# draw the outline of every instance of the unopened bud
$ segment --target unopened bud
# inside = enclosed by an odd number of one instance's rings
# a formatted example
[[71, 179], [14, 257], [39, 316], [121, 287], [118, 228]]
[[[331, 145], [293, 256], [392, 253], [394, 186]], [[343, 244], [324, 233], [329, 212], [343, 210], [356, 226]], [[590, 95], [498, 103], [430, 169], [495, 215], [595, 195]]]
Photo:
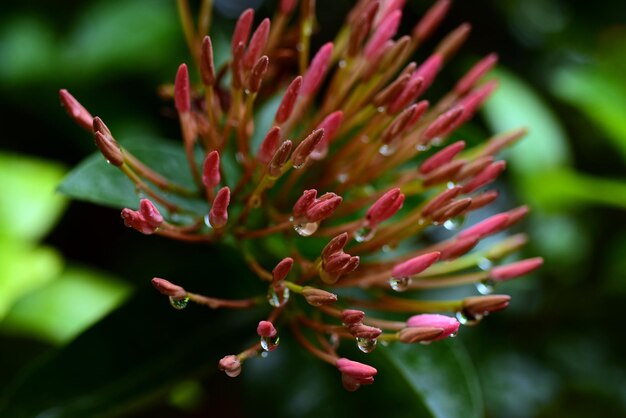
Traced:
[[453, 160], [456, 155], [465, 148], [465, 141], [458, 141], [444, 148], [433, 155], [424, 161], [420, 166], [419, 171], [424, 174], [428, 173], [439, 167], [443, 166]]
[[61, 89], [59, 92], [59, 96], [62, 104], [69, 116], [80, 126], [87, 131], [91, 131], [92, 127], [93, 119], [91, 115], [66, 89]]
[[306, 73], [303, 78], [301, 91], [304, 96], [309, 97], [313, 96], [319, 87], [328, 69], [332, 55], [333, 49], [333, 43], [330, 42], [323, 45], [313, 58]]
[[275, 115], [275, 122], [279, 124], [283, 123], [288, 120], [295, 106], [301, 88], [303, 77], [298, 75], [291, 83], [288, 87], [280, 103]]
[[442, 334], [431, 340], [441, 340], [457, 333], [460, 325], [457, 319], [443, 315], [437, 314], [419, 314], [421, 315], [416, 315], [409, 318], [406, 323], [407, 327], [428, 327], [439, 328], [443, 331]]
[[488, 55], [474, 65], [457, 83], [454, 89], [458, 95], [463, 95], [473, 88], [476, 83], [488, 72], [491, 70], [498, 60], [497, 54], [493, 53]]
[[447, 244], [440, 250], [441, 254], [440, 259], [443, 260], [451, 260], [465, 254], [471, 250], [478, 243], [479, 239], [474, 236], [469, 236], [464, 238], [460, 238], [454, 241]]
[[500, 231], [508, 226], [509, 215], [505, 213], [494, 215], [462, 231], [458, 234], [458, 238], [473, 237], [480, 239]]
[[336, 253], [341, 252], [347, 243], [349, 236], [347, 232], [345, 232], [335, 237], [326, 245], [322, 251], [322, 259], [325, 260], [330, 256]]
[[314, 148], [309, 157], [314, 160], [322, 160], [327, 154], [329, 145], [332, 140], [339, 129], [343, 118], [343, 111], [336, 111], [327, 116], [317, 127], [316, 130], [323, 130], [324, 134], [318, 144]]
[[293, 208], [293, 214], [295, 218], [299, 218], [305, 216], [307, 209], [315, 202], [317, 195], [317, 190], [313, 189], [305, 190], [300, 198], [296, 202]]
[[213, 51], [212, 44], [210, 36], [204, 36], [201, 47], [200, 68], [201, 77], [205, 86], [213, 86], [215, 83], [215, 72]]
[[290, 271], [293, 265], [294, 261], [292, 258], [288, 257], [280, 261], [272, 271], [273, 281], [275, 283], [279, 282], [285, 279]]
[[259, 59], [267, 43], [270, 29], [270, 20], [266, 17], [259, 25], [252, 36], [249, 43], [243, 62], [245, 68], [252, 68]]
[[190, 112], [191, 107], [189, 76], [187, 66], [186, 64], [181, 64], [178, 69], [175, 81], [174, 92], [175, 106], [179, 114]]
[[429, 201], [424, 207], [421, 212], [423, 216], [428, 216], [447, 205], [449, 202], [460, 194], [462, 187], [460, 186], [453, 186], [455, 187], [445, 189], [444, 191]]
[[224, 371], [228, 377], [237, 377], [241, 373], [242, 369], [242, 365], [240, 360], [237, 356], [233, 355], [229, 355], [224, 357], [219, 361], [218, 366], [219, 370]]
[[346, 309], [341, 312], [341, 320], [343, 324], [347, 326], [349, 325], [361, 323], [365, 317], [365, 312], [358, 310]]
[[261, 144], [257, 155], [257, 159], [264, 164], [268, 164], [271, 160], [276, 152], [278, 148], [280, 140], [280, 127], [275, 126], [269, 130]]
[[329, 305], [334, 304], [337, 300], [337, 295], [320, 289], [308, 286], [305, 286], [302, 291], [302, 294], [306, 300], [309, 305], [316, 306]]
[[259, 58], [258, 60], [253, 66], [248, 79], [248, 89], [251, 93], [255, 93], [259, 91], [264, 76], [267, 71], [269, 63], [269, 58], [266, 56]]
[[141, 199], [139, 211], [146, 221], [150, 227], [156, 229], [161, 226], [164, 220], [162, 216], [157, 208], [150, 200], [146, 199]]
[[423, 138], [428, 141], [436, 137], [444, 134], [462, 115], [464, 110], [462, 106], [454, 106], [454, 107], [437, 117], [426, 129], [423, 134]]
[[376, 60], [380, 55], [383, 45], [395, 35], [399, 26], [402, 15], [401, 10], [396, 10], [387, 15], [379, 24], [367, 43], [363, 51], [364, 56], [369, 60]]
[[493, 268], [490, 273], [490, 278], [497, 281], [505, 281], [525, 275], [537, 269], [543, 265], [543, 258], [539, 257], [527, 259], [501, 266]]
[[102, 154], [109, 163], [117, 167], [121, 166], [124, 162], [124, 156], [119, 146], [110, 136], [98, 131], [94, 135], [96, 145]]
[[449, 10], [451, 4], [451, 0], [438, 0], [424, 15], [415, 27], [414, 27], [412, 35], [418, 43], [422, 43], [425, 39], [429, 37], [439, 25]]
[[280, 176], [282, 169], [289, 157], [292, 147], [292, 142], [289, 140], [285, 140], [279, 147], [276, 151], [269, 164], [268, 165], [268, 174], [273, 177], [277, 177]]
[[202, 181], [204, 185], [207, 189], [211, 190], [217, 186], [220, 182], [221, 178], [220, 171], [220, 157], [218, 151], [214, 150], [209, 153], [205, 159], [203, 166], [202, 177]]
[[369, 340], [378, 338], [382, 334], [382, 330], [378, 328], [362, 324], [363, 323], [354, 324], [347, 326], [348, 330], [354, 337], [358, 338], [367, 339]]
[[233, 55], [240, 44], [246, 45], [251, 31], [252, 25], [254, 18], [254, 10], [250, 8], [244, 11], [239, 17], [234, 30], [232, 38], [231, 47], [231, 51]]
[[505, 309], [509, 304], [511, 297], [507, 295], [490, 295], [486, 296], [478, 296], [465, 298], [463, 301], [463, 313], [472, 317], [480, 317], [485, 316], [493, 312], [496, 312]]
[[257, 334], [261, 337], [272, 338], [277, 335], [277, 331], [271, 321], [260, 321], [257, 327]]
[[333, 193], [327, 193], [323, 195], [306, 210], [306, 216], [309, 222], [318, 222], [330, 217], [337, 208], [342, 201], [342, 197], [337, 195]]
[[216, 229], [221, 228], [225, 226], [228, 220], [228, 208], [230, 201], [230, 189], [227, 187], [222, 187], [217, 193], [212, 205], [211, 209], [209, 213], [209, 221], [212, 227]]
[[404, 194], [401, 193], [399, 188], [395, 188], [388, 191], [382, 196], [370, 207], [365, 216], [366, 219], [370, 227], [374, 227], [393, 216], [402, 207], [404, 200]]
[[439, 338], [443, 333], [443, 329], [436, 327], [408, 327], [404, 328], [398, 332], [398, 340], [403, 343], [407, 344], [411, 344], [419, 342], [428, 342], [433, 341]]
[[299, 167], [303, 166], [308, 158], [315, 148], [320, 142], [324, 136], [324, 130], [322, 129], [315, 130], [309, 135], [297, 146], [292, 155], [292, 163], [294, 167]]
[[410, 259], [395, 266], [392, 271], [392, 276], [397, 278], [404, 277], [410, 277], [418, 274], [422, 272], [440, 259], [440, 252], [434, 252], [424, 254]]
[[187, 293], [183, 287], [174, 284], [164, 279], [155, 277], [151, 281], [152, 285], [154, 286], [157, 291], [166, 296], [170, 297], [175, 300], [181, 300], [187, 297]]

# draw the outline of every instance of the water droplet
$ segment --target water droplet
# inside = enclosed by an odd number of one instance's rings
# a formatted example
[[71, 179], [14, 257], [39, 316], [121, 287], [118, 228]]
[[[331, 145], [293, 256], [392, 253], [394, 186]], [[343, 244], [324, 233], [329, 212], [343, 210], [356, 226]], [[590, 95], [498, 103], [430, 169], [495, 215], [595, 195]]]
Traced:
[[385, 245], [381, 248], [382, 252], [387, 253], [391, 251], [392, 251], [392, 247], [391, 246], [386, 244], [387, 245]]
[[393, 277], [389, 279], [389, 282], [391, 289], [397, 292], [402, 292], [408, 289], [412, 283], [412, 278], [410, 277]]
[[306, 223], [294, 223], [293, 227], [294, 229], [300, 236], [307, 237], [311, 235], [316, 232], [319, 226], [319, 222], [308, 223], [304, 222]]
[[262, 202], [260, 195], [256, 194], [254, 194], [250, 197], [249, 201], [249, 205], [253, 208], [257, 208], [261, 206], [261, 202]]
[[251, 91], [250, 90], [246, 88], [245, 90], [244, 88], [244, 91], [246, 95], [250, 95], [251, 93]]
[[476, 283], [475, 286], [478, 292], [483, 295], [488, 295], [494, 292], [495, 283], [493, 280], [487, 279]]
[[369, 135], [363, 135], [360, 137], [360, 141], [365, 144], [370, 142], [370, 138]]
[[190, 299], [186, 297], [182, 299], [174, 299], [173, 297], [169, 297], [169, 301], [172, 307], [178, 310], [181, 310], [187, 307], [189, 300]]
[[267, 294], [267, 298], [270, 305], [276, 308], [284, 306], [289, 300], [290, 292], [288, 288], [283, 286], [275, 285], [270, 286]]
[[385, 347], [387, 347], [389, 345], [389, 341], [385, 340], [381, 340], [380, 344]]
[[243, 153], [239, 152], [237, 152], [235, 156], [237, 162], [242, 163], [245, 159], [245, 157]]
[[457, 311], [455, 315], [457, 320], [463, 325], [468, 326], [472, 326], [476, 325], [482, 320], [483, 316], [479, 314], [471, 315], [468, 313], [464, 311]]
[[329, 342], [332, 348], [336, 349], [339, 347], [340, 343], [340, 339], [339, 334], [335, 333], [331, 333], [329, 337]]
[[280, 339], [277, 334], [275, 337], [261, 337], [260, 341], [261, 347], [262, 347], [264, 351], [268, 352], [272, 351], [278, 347]]
[[453, 338], [457, 337], [458, 333], [459, 332], [454, 332], [450, 334], [449, 337], [449, 338]]
[[208, 214], [206, 215], [205, 215], [203, 219], [204, 219], [204, 222], [207, 227], [212, 229], [212, 226], [210, 222], [210, 218]]
[[106, 159], [106, 163], [109, 164], [111, 164], [111, 161], [108, 159]]
[[137, 195], [139, 199], [143, 199], [147, 197], [146, 196], [142, 189], [139, 187], [135, 187], [135, 192]]
[[381, 106], [380, 106], [378, 107], [377, 108], [377, 112], [381, 113], [385, 112], [385, 107]]
[[359, 338], [357, 336], [356, 340], [357, 346], [362, 352], [366, 353], [370, 353], [375, 350], [377, 343], [377, 339]]
[[346, 183], [349, 177], [347, 173], [339, 173], [337, 176], [337, 181], [340, 183]]
[[431, 139], [430, 144], [436, 146], [440, 146], [443, 142], [443, 138], [441, 137], [435, 137]]
[[383, 144], [379, 149], [379, 153], [384, 156], [389, 156], [393, 154], [397, 149], [398, 148], [394, 145], [388, 144]]
[[372, 228], [368, 226], [363, 226], [363, 227], [359, 229], [355, 232], [354, 239], [358, 242], [366, 242], [370, 240], [374, 237], [375, 233], [375, 228]]
[[485, 257], [481, 257], [477, 262], [477, 265], [481, 270], [486, 271], [490, 271], [493, 266], [493, 262], [489, 259]]
[[339, 59], [338, 66], [341, 68], [345, 68], [347, 64], [345, 60], [343, 59], [341, 59], [340, 61]]
[[422, 152], [424, 152], [430, 149], [430, 145], [428, 144], [419, 144], [416, 146], [416, 150]]
[[462, 226], [465, 221], [465, 216], [456, 216], [458, 217], [454, 217], [447, 220], [443, 223], [444, 228], [450, 231], [455, 231], [461, 228]]
[[[269, 355], [267, 351], [262, 351], [260, 354], [261, 357], [263, 358], [267, 358], [268, 356]], [[235, 375], [234, 377], [236, 377]]]
[[447, 189], [451, 189], [455, 187], [456, 187], [456, 183], [452, 182], [454, 181], [449, 181], [446, 185]]
[[432, 341], [427, 340], [423, 340], [418, 342], [421, 344], [424, 345], [430, 345]]
[[291, 166], [295, 169], [300, 169], [304, 167], [306, 163], [306, 159], [305, 159], [299, 164], [294, 164]]

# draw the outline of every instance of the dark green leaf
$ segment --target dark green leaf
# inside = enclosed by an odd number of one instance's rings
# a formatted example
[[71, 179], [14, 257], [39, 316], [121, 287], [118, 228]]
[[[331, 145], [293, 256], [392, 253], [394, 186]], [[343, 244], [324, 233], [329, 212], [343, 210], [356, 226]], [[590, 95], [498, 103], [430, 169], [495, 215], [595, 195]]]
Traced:
[[[127, 207], [134, 208], [138, 205], [139, 197], [133, 183], [118, 169], [108, 164], [100, 154], [94, 154], [86, 159], [67, 176], [59, 187], [59, 191], [73, 198], [117, 208]], [[183, 150], [182, 145], [163, 140], [149, 139], [139, 139], [124, 144], [125, 148], [149, 166], [176, 183], [190, 189], [194, 188], [189, 167]], [[168, 193], [161, 193], [166, 197], [183, 208], [200, 215], [206, 214], [208, 210], [205, 200], [198, 198], [184, 198]]]
[[452, 341], [444, 340], [425, 347], [421, 346], [396, 344], [378, 349], [382, 357], [386, 358], [389, 364], [397, 373], [397, 378], [404, 378], [406, 385], [411, 391], [414, 397], [422, 399], [434, 418], [476, 418], [484, 416], [482, 397], [479, 383], [473, 367], [466, 352], [459, 341]]

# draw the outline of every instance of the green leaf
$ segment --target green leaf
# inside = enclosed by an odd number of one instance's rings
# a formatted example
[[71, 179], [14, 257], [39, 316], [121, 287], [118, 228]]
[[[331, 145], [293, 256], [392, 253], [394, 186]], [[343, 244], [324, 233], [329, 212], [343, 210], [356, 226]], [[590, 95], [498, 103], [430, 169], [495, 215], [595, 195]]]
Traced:
[[63, 261], [60, 255], [53, 249], [46, 247], [38, 247], [13, 239], [0, 239], [0, 321], [16, 301], [25, 295], [55, 279], [62, 270]]
[[425, 347], [423, 346], [395, 344], [377, 349], [399, 376], [404, 378], [414, 397], [421, 398], [434, 418], [476, 418], [484, 416], [482, 397], [479, 382], [466, 351], [458, 341], [452, 341], [444, 340]]
[[64, 169], [58, 164], [23, 156], [0, 153], [0, 184], [2, 184], [2, 193], [0, 193], [0, 237], [32, 241], [38, 240], [47, 233], [59, 218], [65, 206], [65, 200], [54, 193], [55, 188], [65, 173]]
[[626, 117], [626, 86], [621, 79], [616, 78], [599, 68], [592, 67], [588, 68], [565, 67], [555, 71], [550, 84], [554, 93], [563, 100], [579, 109], [607, 135], [607, 139], [611, 140], [616, 149], [626, 158], [626, 125], [624, 121]]
[[[249, 330], [254, 330], [254, 321], [263, 315], [256, 310], [244, 311], [212, 311], [205, 307], [192, 305], [181, 311], [176, 311], [170, 307], [166, 297], [158, 294], [147, 283], [124, 305], [70, 343], [36, 364], [0, 396], [0, 416], [17, 418], [22, 417], [45, 416], [49, 418], [74, 417], [104, 417], [127, 414], [163, 395], [181, 380], [217, 372], [216, 363], [225, 354], [237, 352], [246, 346], [241, 338], [249, 338]], [[251, 274], [233, 251], [222, 249], [212, 248], [207, 252], [212, 268], [226, 270], [239, 280], [254, 280]], [[206, 277], [199, 277], [195, 283], [187, 283], [192, 288], [201, 287], [200, 282], [206, 282]]]
[[492, 130], [496, 132], [501, 132], [525, 126], [529, 129], [528, 135], [510, 149], [507, 159], [511, 162], [510, 168], [513, 173], [519, 176], [523, 176], [528, 173], [535, 173], [545, 170], [567, 165], [570, 159], [570, 153], [565, 132], [557, 118], [536, 92], [532, 88], [511, 72], [500, 69], [494, 72], [499, 82], [499, 87], [494, 94], [485, 104], [481, 110]]
[[60, 277], [24, 297], [15, 304], [1, 324], [2, 330], [7, 332], [32, 335], [46, 341], [58, 344], [66, 343], [107, 314], [124, 300], [130, 294], [130, 286], [117, 279], [89, 269], [76, 267], [69, 267]]
[[[133, 208], [137, 207], [140, 198], [132, 182], [117, 168], [106, 163], [101, 154], [94, 154], [85, 160], [69, 173], [57, 190], [73, 198], [116, 208], [128, 207]], [[176, 183], [192, 190], [195, 188], [185, 154], [181, 145], [163, 140], [151, 139], [146, 138], [130, 140], [124, 144], [125, 148], [153, 169]], [[202, 216], [208, 212], [207, 203], [201, 198], [187, 198], [163, 192], [161, 194], [181, 207]]]

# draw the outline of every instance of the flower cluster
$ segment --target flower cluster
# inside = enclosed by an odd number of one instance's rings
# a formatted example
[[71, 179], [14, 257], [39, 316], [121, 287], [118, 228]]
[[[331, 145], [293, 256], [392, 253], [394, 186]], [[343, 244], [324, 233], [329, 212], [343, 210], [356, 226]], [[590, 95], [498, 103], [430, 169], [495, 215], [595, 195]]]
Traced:
[[[296, 13], [297, 1], [282, 0], [273, 20], [264, 19], [254, 28], [255, 12], [250, 9], [242, 13], [233, 32], [230, 59], [220, 67], [215, 64], [211, 38], [207, 35], [211, 8], [203, 7], [196, 26], [186, 1], [179, 2], [184, 31], [201, 78], [192, 84], [186, 64], [179, 66], [174, 85], [161, 90], [172, 99], [180, 121], [182, 142], [196, 187], [183, 186], [163, 176], [120, 145], [100, 118], [94, 117], [63, 89], [60, 98], [72, 119], [94, 135], [96, 144], [108, 162], [122, 171], [144, 195], [138, 210], [122, 209], [124, 224], [143, 233], [204, 244], [224, 242], [238, 246], [247, 264], [268, 287], [267, 296], [236, 300], [219, 299], [193, 293], [167, 280], [155, 277], [151, 283], [179, 310], [191, 302], [217, 308], [244, 309], [263, 304], [268, 306], [268, 316], [257, 325], [258, 342], [236, 355], [228, 355], [219, 361], [219, 368], [232, 377], [239, 375], [246, 358], [277, 349], [279, 330], [286, 329], [310, 353], [337, 368], [348, 391], [373, 382], [376, 368], [338, 355], [342, 340], [355, 341], [362, 352], [369, 353], [380, 343], [429, 343], [456, 336], [460, 324], [472, 325], [488, 314], [507, 308], [510, 296], [490, 294], [497, 283], [519, 277], [541, 266], [541, 257], [497, 266], [497, 261], [521, 247], [528, 240], [524, 234], [511, 235], [473, 252], [480, 241], [512, 226], [528, 212], [525, 206], [492, 216], [441, 242], [432, 242], [423, 231], [434, 228], [459, 229], [464, 216], [495, 201], [499, 193], [483, 190], [505, 169], [505, 162], [496, 160], [497, 153], [523, 136], [523, 129], [500, 134], [467, 151], [463, 140], [452, 140], [458, 127], [470, 120], [496, 87], [496, 81], [481, 81], [498, 59], [492, 53], [476, 63], [446, 94], [434, 101], [423, 100], [436, 77], [467, 38], [471, 27], [465, 23], [444, 37], [422, 63], [408, 62], [416, 50], [435, 32], [450, 6], [450, 0], [437, 0], [409, 34], [395, 39], [402, 17], [403, 0], [358, 0], [333, 42], [325, 43], [315, 54], [310, 53], [311, 37], [315, 24], [315, 0], [302, 0]], [[481, 294], [458, 300], [420, 300], [419, 290], [457, 286], [474, 283]], [[287, 243], [290, 253], [272, 261], [255, 256], [268, 236], [278, 236]], [[281, 99], [275, 109], [272, 127], [259, 133], [255, 113], [278, 95]], [[189, 213], [169, 198], [172, 194], [206, 199], [206, 213]], [[236, 163], [237, 169], [224, 170], [224, 158]], [[200, 149], [204, 159], [196, 159]]]

